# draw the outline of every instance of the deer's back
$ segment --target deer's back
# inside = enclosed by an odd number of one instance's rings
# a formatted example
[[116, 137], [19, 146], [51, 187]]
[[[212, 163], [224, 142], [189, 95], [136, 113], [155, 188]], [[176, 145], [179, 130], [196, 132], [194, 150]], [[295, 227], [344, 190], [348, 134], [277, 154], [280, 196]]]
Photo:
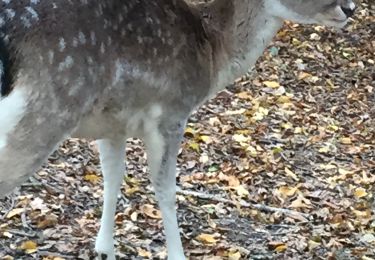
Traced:
[[78, 1], [62, 0], [50, 1], [46, 0], [12, 1], [1, 1], [0, 23], [1, 27], [1, 42], [5, 48], [0, 48], [1, 58], [7, 56], [5, 74], [11, 75], [11, 84], [6, 85], [2, 84], [3, 92], [7, 94], [16, 88], [20, 79], [28, 81], [29, 92], [39, 97], [38, 102], [45, 100], [53, 100], [51, 110], [61, 110], [67, 113], [80, 114], [84, 121], [107, 118], [118, 123], [128, 123], [126, 114], [133, 114], [139, 111], [154, 109], [156, 104], [162, 108], [163, 113], [187, 114], [206, 97], [210, 81], [210, 61], [205, 32], [198, 15], [191, 12], [183, 1], [164, 0], [160, 1], [135, 0], [117, 1], [82, 0]]

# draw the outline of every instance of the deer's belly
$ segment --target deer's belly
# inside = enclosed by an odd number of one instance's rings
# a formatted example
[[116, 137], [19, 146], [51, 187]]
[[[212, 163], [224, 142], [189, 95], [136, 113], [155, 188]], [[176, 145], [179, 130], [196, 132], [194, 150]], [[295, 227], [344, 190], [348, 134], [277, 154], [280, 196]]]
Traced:
[[158, 104], [153, 104], [147, 107], [139, 109], [134, 109], [130, 108], [114, 111], [95, 111], [82, 119], [76, 129], [72, 134], [73, 137], [98, 139], [113, 138], [127, 138], [131, 137], [142, 138], [151, 132], [157, 130], [159, 119], [162, 114], [162, 107]]

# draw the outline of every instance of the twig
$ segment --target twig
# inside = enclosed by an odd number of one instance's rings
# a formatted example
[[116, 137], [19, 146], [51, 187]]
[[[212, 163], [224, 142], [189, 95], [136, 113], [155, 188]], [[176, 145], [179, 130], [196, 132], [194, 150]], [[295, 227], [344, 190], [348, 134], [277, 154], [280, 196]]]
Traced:
[[15, 205], [15, 201], [13, 196], [9, 196], [7, 197], [11, 200], [11, 204], [10, 206], [0, 218], [0, 220], [1, 220], [5, 219], [9, 212], [13, 209]]
[[13, 230], [8, 230], [8, 232], [12, 234], [21, 236], [28, 237], [32, 238], [37, 236], [37, 233], [33, 231], [34, 232], [27, 233], [23, 231], [17, 230], [15, 230], [11, 229]]
[[275, 213], [274, 212], [282, 213], [289, 216], [293, 217], [297, 217], [298, 219], [303, 220], [307, 222], [310, 217], [310, 215], [308, 214], [299, 212], [292, 210], [281, 208], [272, 207], [261, 204], [256, 204], [250, 203], [243, 201], [234, 201], [227, 199], [219, 197], [216, 195], [207, 194], [188, 190], [185, 190], [177, 189], [177, 193], [183, 195], [187, 196], [191, 196], [215, 201], [233, 205], [236, 206], [238, 204], [243, 207], [253, 208], [262, 211]]
[[73, 256], [67, 255], [63, 255], [58, 253], [45, 251], [39, 251], [38, 254], [39, 256], [52, 257], [56, 258], [71, 259], [75, 259], [75, 257]]

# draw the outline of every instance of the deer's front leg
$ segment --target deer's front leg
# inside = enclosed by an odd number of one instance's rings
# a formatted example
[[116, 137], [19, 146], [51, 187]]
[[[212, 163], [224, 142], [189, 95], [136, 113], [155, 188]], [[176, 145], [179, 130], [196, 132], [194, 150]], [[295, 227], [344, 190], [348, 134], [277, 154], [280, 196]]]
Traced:
[[175, 203], [176, 201], [176, 168], [177, 156], [180, 145], [181, 138], [183, 134], [185, 122], [178, 123], [166, 126], [162, 126], [157, 130], [151, 131], [145, 139], [148, 157], [148, 162], [151, 173], [151, 180], [155, 190], [156, 199], [157, 199], [162, 213], [163, 221], [167, 243], [168, 255], [168, 260], [185, 260], [177, 220]]
[[117, 199], [123, 179], [125, 171], [125, 165], [124, 161], [125, 155], [125, 142], [121, 139], [105, 139], [97, 142], [99, 147], [100, 157], [104, 182], [104, 202], [101, 220], [101, 226], [96, 241], [95, 249], [98, 254], [99, 259], [115, 260], [114, 241], [113, 237], [115, 212], [116, 212]]

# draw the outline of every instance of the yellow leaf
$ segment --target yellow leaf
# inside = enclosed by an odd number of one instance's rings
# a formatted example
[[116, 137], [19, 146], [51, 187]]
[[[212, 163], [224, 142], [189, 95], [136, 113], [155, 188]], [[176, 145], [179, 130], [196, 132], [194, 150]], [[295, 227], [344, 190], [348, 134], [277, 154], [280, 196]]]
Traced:
[[200, 152], [200, 147], [198, 143], [194, 142], [190, 142], [189, 145], [189, 147], [197, 152]]
[[136, 186], [125, 190], [125, 192], [127, 195], [131, 195], [135, 193], [140, 191], [139, 187]]
[[285, 170], [286, 175], [292, 178], [296, 181], [299, 181], [299, 179], [297, 175], [288, 168], [286, 166], [284, 170]]
[[268, 115], [269, 114], [269, 110], [265, 108], [261, 107], [260, 106], [256, 112], [255, 112], [253, 117], [251, 118], [256, 121], [260, 121], [264, 119], [264, 117]]
[[285, 123], [282, 123], [281, 126], [282, 128], [287, 129], [292, 129], [293, 128], [293, 124], [292, 124], [289, 122]]
[[293, 38], [292, 40], [292, 44], [296, 46], [297, 46], [301, 45], [301, 41], [297, 40], [299, 39]]
[[205, 135], [201, 135], [203, 136], [200, 136], [200, 140], [207, 144], [211, 143], [212, 141], [211, 137]]
[[371, 211], [372, 210], [368, 209], [363, 211], [357, 210], [352, 210], [352, 211], [356, 216], [357, 218], [362, 219], [371, 219], [372, 215]]
[[245, 189], [243, 185], [240, 185], [236, 187], [236, 191], [239, 196], [244, 197], [248, 196], [249, 195], [249, 191], [246, 189]]
[[145, 258], [152, 258], [152, 254], [148, 251], [144, 249], [140, 248], [137, 248], [138, 255]]
[[368, 194], [365, 189], [361, 188], [357, 188], [354, 193], [355, 197], [360, 198], [367, 196]]
[[263, 84], [270, 88], [276, 88], [280, 87], [280, 84], [278, 82], [274, 81], [264, 81]]
[[283, 186], [279, 188], [278, 191], [281, 194], [285, 197], [290, 197], [294, 195], [298, 189], [297, 187], [292, 188], [285, 186]]
[[250, 137], [247, 137], [242, 134], [234, 134], [232, 137], [233, 140], [240, 143], [249, 141], [250, 139]]
[[299, 134], [303, 133], [303, 129], [300, 127], [296, 127], [294, 130], [294, 134]]
[[318, 150], [320, 154], [321, 153], [329, 153], [330, 151], [330, 147], [329, 146], [325, 146], [323, 147]]
[[311, 240], [309, 240], [308, 243], [309, 250], [312, 250], [320, 246], [321, 244], [321, 243]]
[[303, 80], [307, 78], [311, 78], [313, 76], [310, 74], [305, 72], [301, 72], [300, 74], [299, 72], [298, 78], [299, 80]]
[[246, 149], [246, 151], [248, 151], [252, 157], [256, 157], [258, 154], [258, 152], [255, 147], [252, 146], [248, 146]]
[[240, 182], [237, 177], [236, 177], [232, 175], [231, 175], [227, 177], [228, 185], [231, 187], [238, 187], [240, 184]]
[[287, 249], [287, 245], [283, 244], [284, 245], [280, 245], [275, 248], [275, 251], [279, 253], [283, 252]]
[[198, 240], [206, 244], [215, 244], [216, 242], [216, 240], [213, 235], [207, 234], [206, 234], [203, 233], [198, 236], [197, 235], [197, 240]]
[[230, 252], [228, 255], [228, 259], [231, 260], [240, 260], [241, 258], [241, 253], [237, 251], [238, 252], [233, 253], [235, 252]]
[[250, 94], [249, 92], [245, 91], [244, 92], [238, 93], [237, 96], [242, 99], [249, 100], [253, 99], [253, 98]]
[[17, 208], [12, 210], [7, 214], [7, 218], [9, 219], [15, 216], [19, 215], [25, 211], [25, 209], [23, 208]]
[[332, 124], [333, 125], [329, 125], [327, 128], [327, 130], [336, 132], [337, 131], [340, 129], [339, 126]]
[[11, 256], [9, 255], [5, 255], [7, 256], [2, 257], [2, 260], [13, 260], [15, 259]]
[[98, 182], [99, 182], [100, 178], [100, 177], [94, 174], [89, 174], [84, 176], [84, 180], [92, 183], [95, 184]]
[[28, 254], [29, 254], [33, 253], [37, 251], [37, 244], [33, 241], [27, 241], [23, 242], [19, 248], [23, 250]]
[[189, 127], [185, 129], [185, 135], [187, 135], [191, 137], [194, 137], [195, 133], [195, 130], [192, 128]]
[[347, 170], [343, 168], [339, 168], [338, 171], [340, 174], [345, 175], [349, 175], [355, 173], [353, 171]]
[[277, 100], [277, 103], [282, 104], [290, 103], [290, 97], [283, 95], [284, 96], [280, 96]]
[[352, 144], [352, 142], [351, 138], [345, 137], [340, 139], [340, 143], [350, 145], [348, 144]]
[[333, 82], [331, 81], [333, 80], [327, 79], [326, 81], [330, 88], [335, 88], [335, 86]]

